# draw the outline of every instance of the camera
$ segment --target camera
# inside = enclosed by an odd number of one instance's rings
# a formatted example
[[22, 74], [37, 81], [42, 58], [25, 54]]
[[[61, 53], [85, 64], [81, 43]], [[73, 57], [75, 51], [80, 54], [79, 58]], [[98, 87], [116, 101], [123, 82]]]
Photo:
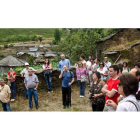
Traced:
[[94, 95], [94, 89], [90, 90], [89, 91], [90, 95], [89, 93], [89, 99], [93, 99], [92, 95], [93, 97]]

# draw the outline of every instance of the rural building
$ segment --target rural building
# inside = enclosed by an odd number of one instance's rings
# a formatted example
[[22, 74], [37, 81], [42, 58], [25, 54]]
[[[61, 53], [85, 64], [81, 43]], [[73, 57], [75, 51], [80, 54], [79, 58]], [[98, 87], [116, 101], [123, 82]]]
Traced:
[[56, 56], [55, 52], [50, 51], [46, 52], [47, 53], [43, 56], [46, 58], [50, 58], [51, 59]]
[[14, 57], [11, 55], [10, 55], [5, 58], [1, 60], [0, 61], [0, 73], [8, 72], [9, 71], [9, 67], [12, 66], [14, 68], [15, 68], [19, 66], [24, 66], [24, 65], [26, 61], [24, 61], [15, 57]]
[[[132, 28], [133, 29], [121, 29], [116, 33], [109, 36], [103, 39], [96, 44], [97, 45], [96, 56], [102, 60], [104, 59], [104, 56], [107, 56], [112, 59], [113, 62], [121, 62], [125, 61], [129, 62], [129, 64], [132, 68], [135, 63], [139, 63], [140, 65], [140, 58], [139, 54], [140, 50], [140, 29], [136, 29]], [[116, 61], [117, 60], [119, 61]]]
[[25, 53], [21, 52], [20, 52], [18, 53], [17, 54], [17, 58], [21, 59], [25, 61], [29, 58], [30, 54]]

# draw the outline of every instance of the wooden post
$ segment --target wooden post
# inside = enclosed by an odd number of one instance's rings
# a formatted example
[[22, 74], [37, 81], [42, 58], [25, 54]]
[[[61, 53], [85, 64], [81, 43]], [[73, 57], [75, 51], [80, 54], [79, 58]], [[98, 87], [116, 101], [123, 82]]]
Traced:
[[116, 60], [114, 64], [116, 64], [116, 63], [120, 57], [122, 55], [120, 54], [118, 58]]

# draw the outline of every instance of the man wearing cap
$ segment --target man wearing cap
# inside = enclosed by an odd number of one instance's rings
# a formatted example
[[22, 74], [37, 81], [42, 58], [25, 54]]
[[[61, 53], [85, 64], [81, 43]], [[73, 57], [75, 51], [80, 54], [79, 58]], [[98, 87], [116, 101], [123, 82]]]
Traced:
[[38, 77], [34, 74], [32, 69], [30, 68], [29, 67], [28, 74], [25, 78], [24, 80], [25, 86], [27, 90], [28, 97], [29, 101], [29, 109], [31, 110], [33, 106], [32, 101], [32, 94], [34, 96], [35, 106], [36, 104], [36, 109], [38, 109], [38, 97], [37, 93], [38, 83], [39, 85]]
[[[25, 64], [25, 68], [22, 70], [20, 74], [21, 74], [21, 78], [22, 76], [25, 80], [25, 78], [28, 74], [28, 70], [31, 69], [35, 72], [37, 71], [33, 68], [31, 67], [29, 67], [29, 63], [26, 62]], [[27, 91], [26, 87], [25, 90], [25, 99], [28, 98]]]

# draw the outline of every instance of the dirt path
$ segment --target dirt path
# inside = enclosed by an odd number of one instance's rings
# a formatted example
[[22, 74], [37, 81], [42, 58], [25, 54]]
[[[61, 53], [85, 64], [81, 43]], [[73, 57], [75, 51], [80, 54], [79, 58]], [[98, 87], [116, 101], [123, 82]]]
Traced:
[[[87, 92], [88, 93], [89, 88], [87, 87], [86, 89], [85, 96], [84, 98], [80, 98], [79, 95], [79, 89], [78, 85], [74, 85], [73, 88], [74, 90], [72, 92], [72, 97], [71, 102], [72, 100], [72, 105], [70, 109], [63, 109], [62, 106], [62, 94], [60, 88], [56, 88], [53, 93], [47, 93], [47, 92], [44, 88], [42, 91], [38, 92], [39, 109], [37, 110], [36, 110], [34, 102], [34, 98], [33, 101], [33, 107], [32, 111], [90, 111], [92, 110], [89, 101], [88, 96]], [[11, 110], [14, 111], [29, 111], [29, 104], [27, 99], [25, 100], [23, 96], [17, 96], [16, 99], [16, 101], [11, 103]], [[0, 111], [2, 111], [2, 107], [0, 104]]]

